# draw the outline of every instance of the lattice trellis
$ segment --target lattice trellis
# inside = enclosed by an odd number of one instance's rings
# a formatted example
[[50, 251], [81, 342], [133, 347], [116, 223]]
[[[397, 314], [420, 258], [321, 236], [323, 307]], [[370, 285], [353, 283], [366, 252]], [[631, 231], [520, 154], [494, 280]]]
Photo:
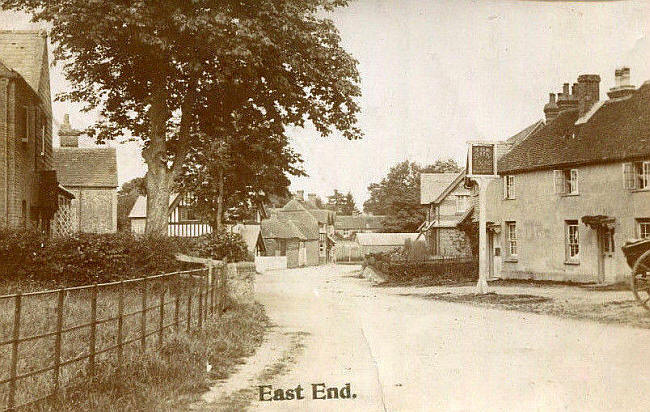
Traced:
[[51, 222], [51, 231], [54, 236], [72, 236], [76, 231], [76, 210], [70, 205], [60, 205]]

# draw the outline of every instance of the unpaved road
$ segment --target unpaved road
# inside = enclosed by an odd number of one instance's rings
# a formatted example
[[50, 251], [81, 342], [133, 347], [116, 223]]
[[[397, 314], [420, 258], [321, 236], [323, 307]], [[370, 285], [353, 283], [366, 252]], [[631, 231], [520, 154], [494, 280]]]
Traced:
[[[405, 289], [372, 288], [367, 281], [349, 276], [358, 267], [342, 266], [323, 266], [266, 273], [257, 278], [256, 293], [271, 319], [280, 329], [289, 332], [305, 332], [304, 349], [286, 374], [261, 383], [284, 389], [294, 389], [300, 383], [305, 400], [253, 401], [252, 410], [295, 410], [404, 411], [551, 411], [650, 410], [650, 331], [575, 320], [426, 300], [412, 296], [401, 296]], [[340, 387], [349, 382], [356, 399], [313, 400], [311, 384], [319, 383]]]

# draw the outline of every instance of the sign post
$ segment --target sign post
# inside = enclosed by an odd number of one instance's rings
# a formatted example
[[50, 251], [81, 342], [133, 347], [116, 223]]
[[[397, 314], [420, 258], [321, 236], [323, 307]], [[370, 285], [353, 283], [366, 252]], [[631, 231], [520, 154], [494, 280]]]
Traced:
[[487, 247], [487, 231], [486, 218], [487, 188], [490, 182], [498, 178], [496, 163], [497, 157], [496, 149], [497, 143], [493, 142], [475, 142], [468, 142], [467, 169], [466, 176], [478, 186], [479, 240], [479, 277], [476, 288], [476, 294], [483, 294], [488, 293], [488, 287], [487, 280], [489, 272], [489, 261]]

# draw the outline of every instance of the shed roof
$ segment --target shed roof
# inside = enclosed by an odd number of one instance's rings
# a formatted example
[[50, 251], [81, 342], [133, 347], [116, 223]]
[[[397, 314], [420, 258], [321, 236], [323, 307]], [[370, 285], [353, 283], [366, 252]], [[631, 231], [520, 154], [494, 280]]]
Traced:
[[403, 246], [407, 239], [414, 241], [418, 238], [419, 234], [417, 233], [356, 233], [356, 241], [362, 246]]
[[[147, 218], [147, 196], [140, 195], [136, 200], [129, 214], [128, 218]], [[170, 207], [172, 205], [178, 196], [178, 193], [175, 193], [170, 196], [169, 203]]]
[[246, 244], [249, 251], [254, 251], [258, 240], [261, 233], [261, 225], [250, 225], [238, 224], [232, 227], [233, 233], [239, 233]]
[[117, 165], [116, 152], [115, 148], [108, 147], [86, 148], [77, 148], [66, 147], [54, 149], [54, 167], [57, 172], [57, 178], [62, 185], [68, 187], [118, 187]]
[[540, 129], [498, 160], [498, 173], [513, 173], [541, 169], [557, 168], [596, 163], [601, 163], [648, 157], [650, 153], [650, 82], [646, 82], [629, 97], [609, 100], [605, 102], [584, 122], [578, 122], [578, 109], [566, 110], [560, 113], [557, 118]]
[[293, 238], [305, 240], [304, 236], [292, 221], [280, 221], [276, 216], [262, 220], [260, 227], [263, 239], [275, 238], [282, 239], [289, 239]]

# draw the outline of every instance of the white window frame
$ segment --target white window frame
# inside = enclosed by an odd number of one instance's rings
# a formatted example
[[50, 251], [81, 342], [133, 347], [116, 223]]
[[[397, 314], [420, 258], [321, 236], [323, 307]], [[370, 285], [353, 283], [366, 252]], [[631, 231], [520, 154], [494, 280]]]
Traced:
[[518, 256], [518, 250], [517, 231], [516, 222], [512, 221], [508, 221], [504, 224], [506, 224], [506, 237], [508, 257], [515, 258]]
[[638, 238], [650, 238], [650, 218], [638, 218], [637, 220], [636, 218], [637, 228], [637, 234]]
[[464, 213], [469, 207], [469, 195], [456, 195], [456, 211], [459, 215], [460, 214]]
[[578, 169], [563, 169], [561, 170], [554, 170], [553, 173], [555, 193], [561, 195], [579, 195], [579, 174]]
[[506, 175], [503, 180], [504, 190], [504, 199], [514, 199], [516, 198], [516, 194], [515, 177], [514, 175]]
[[[565, 256], [566, 262], [575, 263], [579, 262], [580, 250], [580, 235], [579, 224], [577, 220], [565, 220]], [[575, 229], [574, 233], [571, 229]]]
[[623, 163], [623, 170], [624, 188], [628, 190], [650, 190], [650, 161], [640, 161], [636, 162]]

